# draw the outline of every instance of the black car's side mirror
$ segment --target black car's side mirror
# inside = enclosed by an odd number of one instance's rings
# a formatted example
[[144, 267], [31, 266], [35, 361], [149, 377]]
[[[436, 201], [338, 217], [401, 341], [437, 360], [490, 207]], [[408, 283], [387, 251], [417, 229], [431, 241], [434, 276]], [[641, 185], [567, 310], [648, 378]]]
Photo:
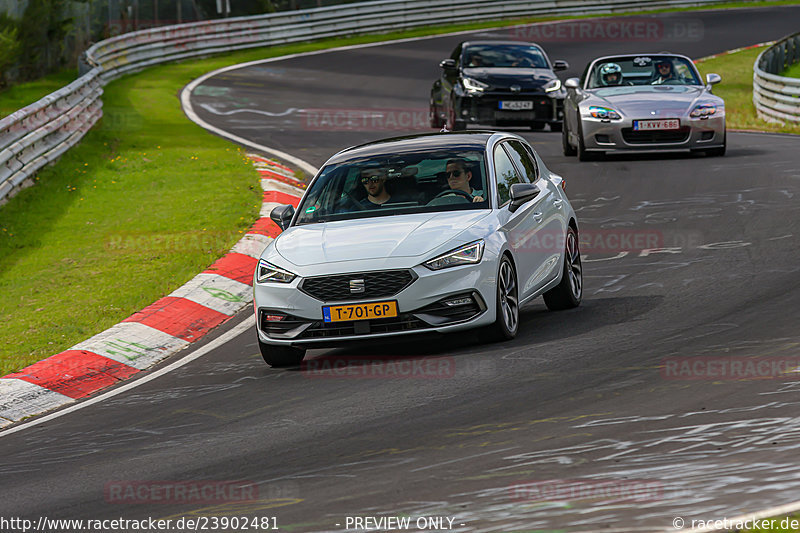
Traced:
[[540, 190], [536, 185], [528, 183], [515, 183], [517, 184], [512, 184], [509, 190], [511, 201], [509, 205], [509, 210], [513, 213], [520, 207], [527, 202], [533, 199], [540, 194]]
[[570, 67], [569, 66], [568, 62], [563, 60], [555, 60], [553, 64], [553, 71], [561, 71], [566, 70]]
[[456, 61], [453, 59], [449, 58], [442, 61], [441, 61], [439, 65], [442, 69], [447, 70], [454, 70], [456, 67]]
[[288, 204], [285, 204], [274, 207], [270, 213], [270, 217], [283, 231], [287, 228], [295, 212], [294, 207]]

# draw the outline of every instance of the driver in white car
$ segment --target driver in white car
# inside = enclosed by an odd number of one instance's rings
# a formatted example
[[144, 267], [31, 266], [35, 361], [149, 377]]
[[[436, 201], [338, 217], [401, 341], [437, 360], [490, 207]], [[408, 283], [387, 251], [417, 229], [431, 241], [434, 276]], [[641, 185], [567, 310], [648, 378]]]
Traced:
[[446, 165], [446, 172], [448, 184], [451, 190], [458, 190], [468, 194], [472, 197], [472, 202], [483, 202], [485, 195], [484, 191], [472, 188], [470, 181], [472, 178], [472, 172], [468, 169], [466, 161], [462, 159], [454, 159], [448, 161]]

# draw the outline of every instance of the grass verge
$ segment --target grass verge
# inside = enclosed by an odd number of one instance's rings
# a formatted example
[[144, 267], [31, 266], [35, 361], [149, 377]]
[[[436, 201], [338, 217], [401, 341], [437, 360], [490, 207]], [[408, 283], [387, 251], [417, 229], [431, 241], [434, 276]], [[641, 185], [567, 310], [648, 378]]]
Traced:
[[758, 117], [752, 99], [753, 65], [757, 57], [764, 48], [755, 48], [721, 56], [699, 62], [697, 66], [703, 75], [713, 72], [719, 74], [722, 78], [722, 82], [714, 88], [714, 93], [721, 97], [725, 100], [726, 112], [726, 121], [728, 129], [739, 129], [800, 134], [800, 125], [781, 124], [764, 121]]
[[[175, 289], [226, 252], [256, 217], [261, 202], [257, 175], [236, 148], [189, 122], [182, 114], [176, 95], [186, 83], [210, 70], [257, 59], [347, 45], [559, 19], [555, 16], [464, 24], [245, 51], [220, 57], [155, 67], [109, 84], [105, 89], [103, 121], [56, 164], [39, 173], [36, 186], [22, 191], [0, 210], [0, 376], [65, 349], [109, 327]], [[0, 111], [7, 113], [29, 104], [73, 80], [73, 72], [66, 71], [33, 83], [19, 86], [0, 94]], [[706, 71], [715, 70], [727, 78], [719, 94], [744, 88], [743, 78], [750, 80], [752, 61], [723, 67], [711, 61]], [[786, 0], [755, 3], [735, 2], [713, 7], [749, 7], [800, 3]]]
[[799, 531], [798, 526], [800, 523], [800, 513], [793, 516], [783, 517], [779, 517], [771, 519], [767, 519], [761, 522], [766, 524], [766, 527], [761, 527], [754, 529], [743, 530], [742, 533], [793, 533]]
[[783, 73], [780, 75], [787, 77], [800, 78], [800, 63], [796, 63], [791, 66]]

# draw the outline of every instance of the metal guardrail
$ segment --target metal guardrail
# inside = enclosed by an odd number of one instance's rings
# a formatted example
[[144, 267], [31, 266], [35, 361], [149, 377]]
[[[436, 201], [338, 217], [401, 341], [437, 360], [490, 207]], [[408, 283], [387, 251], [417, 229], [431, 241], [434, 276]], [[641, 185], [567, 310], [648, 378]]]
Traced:
[[165, 62], [250, 48], [359, 34], [386, 32], [432, 25], [515, 18], [526, 16], [596, 14], [630, 10], [712, 5], [726, 0], [380, 0], [264, 15], [183, 24], [132, 32], [96, 43], [83, 54], [80, 63], [80, 79], [35, 103], [0, 120], [0, 203], [31, 180], [36, 171], [75, 144], [102, 115], [101, 85], [124, 74]]
[[778, 75], [792, 65], [800, 62], [800, 33], [796, 33], [780, 40], [762, 52], [754, 63], [753, 90], [753, 101], [759, 117], [769, 121], [788, 122], [800, 123], [800, 78], [785, 77]]
[[101, 69], [96, 68], [65, 87], [24, 108], [9, 115], [0, 120], [0, 204], [23, 187], [30, 184], [36, 172], [45, 165], [52, 162], [81, 139], [102, 116], [102, 92]]

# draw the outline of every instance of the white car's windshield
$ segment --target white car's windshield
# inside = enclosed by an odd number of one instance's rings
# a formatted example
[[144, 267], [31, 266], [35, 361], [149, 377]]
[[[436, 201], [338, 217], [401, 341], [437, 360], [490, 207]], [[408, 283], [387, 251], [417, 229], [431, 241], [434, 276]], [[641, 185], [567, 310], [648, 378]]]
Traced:
[[597, 63], [588, 74], [588, 81], [587, 88], [591, 89], [622, 86], [664, 85], [702, 85], [695, 68], [689, 61], [684, 58], [675, 56], [639, 56], [635, 57], [624, 57], [607, 59]]
[[421, 153], [373, 155], [326, 166], [314, 181], [298, 208], [297, 224], [305, 224], [357, 218], [389, 216], [399, 214], [469, 209], [488, 209], [489, 201], [483, 151], [472, 147], [463, 149], [451, 149]]

